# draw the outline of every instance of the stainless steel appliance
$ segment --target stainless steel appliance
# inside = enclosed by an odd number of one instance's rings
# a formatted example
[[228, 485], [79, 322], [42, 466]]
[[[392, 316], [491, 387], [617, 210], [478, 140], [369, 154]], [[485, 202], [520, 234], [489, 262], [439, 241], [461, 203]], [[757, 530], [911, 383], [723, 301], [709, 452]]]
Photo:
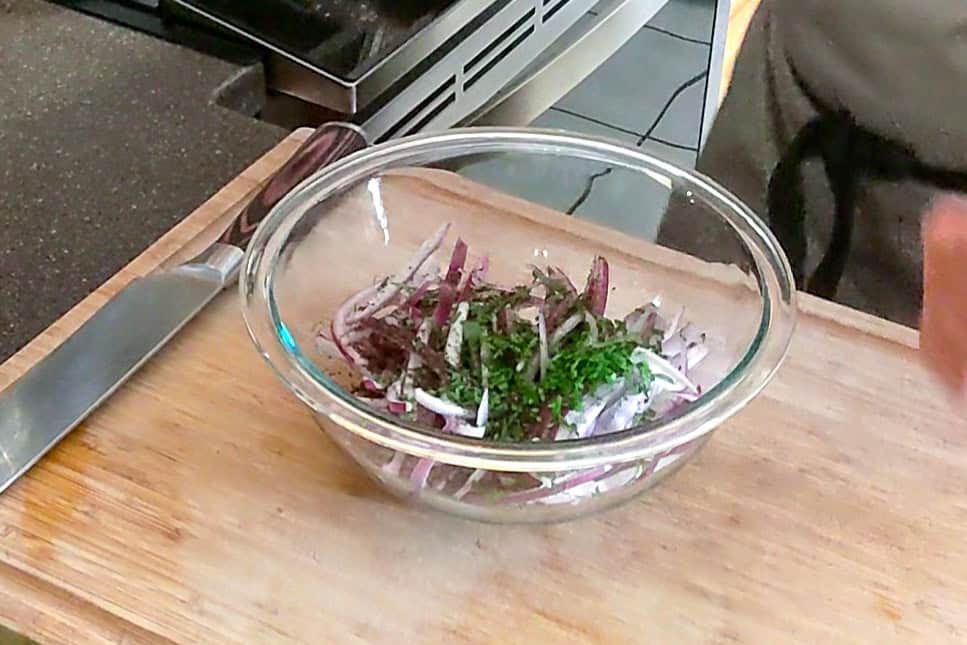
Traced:
[[[322, 111], [318, 121], [336, 118], [375, 125], [388, 136], [437, 129], [444, 123], [526, 125], [561, 98], [610, 57], [670, 0], [366, 0], [263, 0], [255, 3], [230, 0], [53, 0], [64, 4], [233, 61], [263, 63], [269, 94], [290, 97]], [[716, 6], [701, 136], [703, 142], [717, 109], [731, 1], [706, 0]]]
[[[568, 55], [570, 75], [579, 81], [616, 50], [666, 3], [664, 0], [436, 0], [435, 2], [392, 2], [388, 0], [370, 0], [367, 4], [342, 0], [285, 0], [284, 2], [262, 3], [262, 9], [227, 0], [171, 0], [188, 11], [266, 50], [266, 77], [269, 88], [324, 107], [350, 120], [364, 121], [381, 133], [381, 139], [429, 130], [442, 123], [464, 122], [466, 117], [486, 109], [517, 78], [541, 67], [541, 58], [553, 52]], [[534, 95], [529, 102], [545, 109], [575, 83], [558, 82]], [[567, 51], [595, 34], [598, 36], [582, 47], [580, 55]], [[400, 10], [400, 4], [418, 8], [409, 11]], [[272, 14], [265, 9], [265, 3], [275, 7]], [[300, 22], [308, 28], [294, 29]]]

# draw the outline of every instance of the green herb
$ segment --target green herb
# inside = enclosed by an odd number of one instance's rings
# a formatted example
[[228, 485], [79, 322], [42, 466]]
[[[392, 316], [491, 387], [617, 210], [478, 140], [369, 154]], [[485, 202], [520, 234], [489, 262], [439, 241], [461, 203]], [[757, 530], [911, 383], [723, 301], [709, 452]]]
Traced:
[[548, 365], [545, 377], [538, 382], [528, 377], [526, 366], [539, 354], [540, 340], [534, 325], [517, 319], [513, 321], [509, 331], [495, 331], [491, 320], [504, 307], [528, 302], [530, 290], [519, 289], [515, 291], [491, 296], [471, 304], [469, 317], [464, 326], [464, 343], [459, 367], [452, 368], [446, 385], [434, 393], [469, 409], [479, 405], [485, 386], [489, 391], [488, 438], [521, 442], [540, 429], [542, 410], [547, 409], [555, 423], [561, 423], [567, 411], [580, 409], [583, 397], [603, 384], [613, 382], [618, 378], [628, 378], [634, 388], [646, 388], [653, 379], [646, 366], [632, 364], [631, 355], [640, 344], [626, 336], [623, 323], [597, 317], [600, 339], [593, 344], [586, 329], [570, 333], [557, 348]]

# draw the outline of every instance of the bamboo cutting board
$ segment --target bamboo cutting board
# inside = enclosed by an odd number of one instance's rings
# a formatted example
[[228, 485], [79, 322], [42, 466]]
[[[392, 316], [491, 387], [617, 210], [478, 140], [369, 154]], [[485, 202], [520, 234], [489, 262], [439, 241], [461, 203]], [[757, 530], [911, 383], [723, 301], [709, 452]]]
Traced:
[[[345, 642], [430, 643], [468, 642], [751, 643], [964, 642], [967, 625], [967, 427], [917, 364], [915, 332], [807, 298], [789, 360], [765, 393], [716, 435], [695, 462], [647, 496], [607, 513], [572, 523], [539, 527], [502, 527], [467, 522], [404, 505], [378, 490], [319, 430], [300, 404], [285, 391], [249, 345], [233, 293], [225, 294], [183, 331], [155, 361], [0, 499], [0, 622], [44, 642], [207, 643]], [[0, 369], [0, 387], [15, 378], [129, 280], [220, 231], [221, 224], [296, 146], [304, 131], [293, 135]], [[480, 188], [476, 208], [492, 207], [494, 193]]]

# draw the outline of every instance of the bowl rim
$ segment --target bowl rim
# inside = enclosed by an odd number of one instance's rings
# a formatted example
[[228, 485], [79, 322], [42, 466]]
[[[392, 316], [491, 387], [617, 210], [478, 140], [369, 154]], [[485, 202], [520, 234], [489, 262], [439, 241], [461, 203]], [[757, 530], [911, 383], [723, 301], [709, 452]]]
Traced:
[[[245, 253], [239, 281], [243, 318], [251, 340], [278, 377], [306, 405], [348, 431], [386, 448], [455, 465], [493, 470], [546, 472], [618, 463], [665, 453], [703, 437], [744, 407], [763, 390], [784, 361], [796, 323], [796, 289], [790, 265], [779, 244], [764, 222], [736, 197], [705, 175], [673, 165], [641, 150], [607, 138], [540, 128], [466, 127], [441, 132], [412, 135], [366, 148], [342, 159], [307, 178], [280, 200], [260, 223]], [[365, 405], [326, 376], [296, 344], [279, 314], [272, 290], [275, 268], [286, 241], [303, 216], [322, 201], [380, 172], [479, 152], [519, 152], [527, 154], [555, 154], [605, 162], [646, 174], [660, 183], [681, 182], [731, 226], [754, 261], [763, 306], [756, 335], [734, 367], [713, 387], [670, 419], [597, 437], [549, 442], [506, 443], [445, 434], [410, 423]]]

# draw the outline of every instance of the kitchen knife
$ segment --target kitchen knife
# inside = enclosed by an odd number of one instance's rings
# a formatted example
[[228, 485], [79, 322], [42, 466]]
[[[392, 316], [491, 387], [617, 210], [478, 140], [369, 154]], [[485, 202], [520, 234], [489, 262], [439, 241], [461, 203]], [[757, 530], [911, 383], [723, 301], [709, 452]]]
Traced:
[[322, 168], [368, 145], [363, 131], [353, 124], [329, 123], [316, 130], [237, 217], [220, 239], [197, 257], [174, 268], [164, 269], [133, 281], [93, 315], [63, 343], [0, 394], [0, 494], [4, 491], [116, 390], [219, 293], [236, 282], [245, 249], [260, 222], [280, 199], [299, 183]]

